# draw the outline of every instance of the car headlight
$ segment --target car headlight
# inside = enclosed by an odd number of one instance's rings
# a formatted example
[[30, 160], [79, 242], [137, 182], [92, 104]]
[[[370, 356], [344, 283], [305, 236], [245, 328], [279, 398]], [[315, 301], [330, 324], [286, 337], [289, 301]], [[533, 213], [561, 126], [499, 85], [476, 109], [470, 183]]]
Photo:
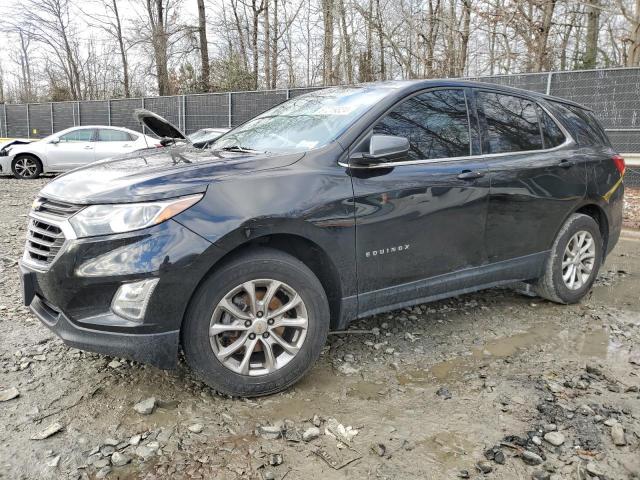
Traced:
[[69, 220], [78, 237], [86, 237], [126, 232], [146, 228], [164, 222], [192, 206], [202, 198], [204, 194], [198, 194], [173, 199], [140, 203], [93, 205], [85, 208], [76, 214]]

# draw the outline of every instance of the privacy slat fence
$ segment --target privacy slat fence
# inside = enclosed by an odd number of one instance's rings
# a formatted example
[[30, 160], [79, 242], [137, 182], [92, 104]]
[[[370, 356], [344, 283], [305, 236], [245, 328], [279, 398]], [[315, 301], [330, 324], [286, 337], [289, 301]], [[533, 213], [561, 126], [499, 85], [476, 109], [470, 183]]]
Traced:
[[[132, 117], [133, 110], [142, 107], [152, 110], [165, 117], [187, 133], [206, 127], [230, 127], [238, 125], [260, 113], [288, 99], [316, 89], [307, 88], [225, 93], [195, 94], [175, 96], [91, 101], [0, 105], [0, 137], [16, 137], [39, 138], [72, 126], [101, 124], [127, 127], [136, 130], [141, 128]], [[572, 100], [590, 107], [599, 117], [617, 150], [624, 153], [640, 153], [640, 68], [619, 68], [565, 72], [548, 72], [471, 78], [478, 81], [511, 86], [548, 94]]]

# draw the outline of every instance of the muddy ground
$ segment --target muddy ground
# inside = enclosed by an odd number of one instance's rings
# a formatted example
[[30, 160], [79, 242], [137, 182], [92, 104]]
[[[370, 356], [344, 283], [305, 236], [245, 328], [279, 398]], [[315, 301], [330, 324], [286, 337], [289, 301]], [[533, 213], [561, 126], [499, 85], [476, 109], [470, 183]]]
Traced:
[[[2, 176], [0, 188], [0, 398], [18, 397], [0, 402], [0, 479], [78, 478], [363, 479], [433, 479], [466, 478], [509, 479], [617, 479], [640, 478], [640, 240], [629, 235], [621, 241], [607, 261], [591, 294], [579, 305], [561, 306], [504, 289], [487, 291], [365, 319], [352, 325], [347, 332], [331, 335], [320, 361], [305, 379], [285, 393], [256, 400], [241, 400], [218, 397], [183, 367], [171, 373], [127, 361], [68, 349], [21, 305], [15, 262], [22, 253], [26, 214], [36, 192], [50, 179], [18, 181]], [[153, 413], [146, 415], [136, 412], [134, 404], [155, 397]], [[305, 442], [304, 434], [321, 436]], [[37, 439], [59, 429], [46, 439]]]

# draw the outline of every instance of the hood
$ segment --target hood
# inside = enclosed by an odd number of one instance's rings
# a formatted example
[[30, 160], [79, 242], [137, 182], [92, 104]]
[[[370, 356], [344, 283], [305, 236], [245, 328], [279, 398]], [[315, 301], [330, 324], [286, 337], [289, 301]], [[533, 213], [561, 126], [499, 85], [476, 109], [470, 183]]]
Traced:
[[38, 140], [19, 139], [14, 139], [0, 144], [0, 156], [8, 156], [10, 151], [18, 149], [22, 145], [27, 145], [33, 143]]
[[266, 154], [256, 154], [203, 150], [184, 146], [160, 149], [146, 149], [108, 160], [94, 163], [74, 170], [58, 177], [41, 189], [40, 195], [75, 204], [125, 203], [154, 200], [204, 192], [210, 183], [226, 176], [282, 167], [293, 164], [303, 157], [304, 153], [280, 155]]
[[134, 118], [152, 132], [160, 138], [169, 138], [177, 140], [187, 140], [186, 135], [179, 129], [164, 118], [146, 109], [136, 109], [134, 112]]

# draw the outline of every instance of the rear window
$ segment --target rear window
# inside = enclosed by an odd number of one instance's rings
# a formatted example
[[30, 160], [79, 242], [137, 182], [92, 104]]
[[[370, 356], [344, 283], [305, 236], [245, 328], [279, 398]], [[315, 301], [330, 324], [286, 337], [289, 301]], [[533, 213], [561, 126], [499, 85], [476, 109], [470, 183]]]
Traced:
[[536, 150], [543, 149], [543, 145], [536, 104], [529, 100], [516, 96], [480, 91], [478, 95], [479, 102], [485, 116], [487, 128], [487, 153], [503, 153]]
[[605, 133], [592, 112], [575, 106], [558, 103], [553, 104], [562, 114], [566, 126], [573, 136], [576, 143], [580, 146], [603, 145], [609, 147], [610, 143]]

